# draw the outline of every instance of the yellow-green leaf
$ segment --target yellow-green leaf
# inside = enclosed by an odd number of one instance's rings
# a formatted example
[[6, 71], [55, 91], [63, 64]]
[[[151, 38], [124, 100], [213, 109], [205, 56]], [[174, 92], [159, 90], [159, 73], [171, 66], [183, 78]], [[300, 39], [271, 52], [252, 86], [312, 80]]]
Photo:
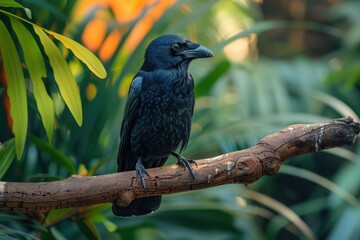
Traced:
[[15, 157], [15, 146], [14, 139], [10, 139], [3, 144], [0, 144], [0, 179], [2, 178], [8, 169], [10, 165], [13, 161]]
[[91, 219], [84, 219], [81, 221], [76, 222], [77, 225], [87, 240], [88, 239], [101, 239], [99, 232], [96, 227], [94, 223], [93, 223]]
[[95, 215], [93, 215], [91, 219], [96, 223], [102, 223], [109, 232], [115, 232], [117, 229], [117, 225], [112, 222], [106, 218], [103, 214], [99, 213]]
[[33, 83], [34, 91], [34, 95], [41, 118], [49, 140], [51, 143], [53, 131], [55, 119], [55, 113], [54, 102], [48, 94], [46, 90], [45, 85], [42, 79], [46, 77], [46, 70], [44, 60], [39, 48], [35, 40], [29, 31], [23, 25], [18, 19], [11, 17], [11, 24], [14, 30], [22, 48], [26, 65], [28, 69], [31, 79]]
[[32, 18], [32, 14], [30, 9], [26, 8], [20, 4], [13, 0], [1, 0], [0, 3], [0, 7], [10, 7], [19, 8], [23, 8], [25, 12], [30, 19]]
[[77, 84], [75, 79], [73, 75], [70, 70], [68, 65], [64, 58], [56, 46], [48, 36], [47, 36], [42, 28], [36, 25], [33, 25], [35, 32], [39, 36], [40, 40], [49, 59], [50, 65], [52, 66], [55, 80], [58, 86], [61, 95], [69, 109], [79, 126], [81, 126], [83, 118], [81, 101], [79, 92]]
[[63, 43], [66, 48], [71, 49], [74, 54], [77, 58], [85, 63], [90, 70], [100, 78], [105, 78], [107, 75], [106, 71], [103, 65], [100, 61], [93, 53], [83, 46], [75, 41], [67, 37], [51, 31], [49, 30], [44, 29], [46, 32], [52, 35], [61, 42]]
[[45, 31], [49, 34], [53, 35], [54, 37], [64, 44], [65, 47], [71, 49], [75, 56], [80, 60], [84, 62], [91, 71], [99, 77], [104, 79], [107, 75], [106, 71], [103, 65], [100, 61], [93, 53], [83, 46], [75, 41], [67, 37], [49, 30], [42, 28], [35, 24], [29, 21], [11, 13], [4, 11], [0, 9], [0, 12], [5, 14], [11, 17], [14, 17], [20, 20], [32, 25], [34, 28], [36, 27]]
[[13, 7], [20, 8], [24, 8], [23, 6], [15, 1], [11, 0], [2, 0], [0, 3], [0, 7]]
[[15, 146], [17, 158], [20, 159], [22, 155], [24, 149], [26, 137], [28, 120], [27, 98], [26, 91], [26, 86], [22, 68], [18, 53], [9, 33], [6, 28], [3, 22], [0, 19], [0, 48], [1, 48], [4, 65], [5, 73], [8, 83], [7, 91], [10, 101], [10, 113], [13, 121], [13, 125], [12, 129], [14, 133], [15, 137]]

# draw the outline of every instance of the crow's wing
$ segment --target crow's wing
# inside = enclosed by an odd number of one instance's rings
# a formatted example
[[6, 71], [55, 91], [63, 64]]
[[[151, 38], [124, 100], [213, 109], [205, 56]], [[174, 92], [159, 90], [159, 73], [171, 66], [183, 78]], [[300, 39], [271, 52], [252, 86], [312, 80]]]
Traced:
[[138, 117], [140, 110], [140, 98], [142, 86], [143, 76], [136, 76], [132, 81], [125, 106], [123, 119], [121, 127], [120, 135], [121, 139], [119, 149], [117, 162], [118, 166], [118, 171], [135, 170], [130, 166], [134, 165], [135, 167], [135, 162], [133, 163], [130, 161], [137, 161], [132, 159], [126, 159], [131, 157], [131, 154], [127, 154], [132, 150], [130, 149], [131, 133], [136, 120]]
[[[186, 148], [189, 140], [191, 129], [191, 122], [190, 120], [189, 125], [186, 129], [188, 130], [185, 132], [184, 133], [184, 137], [183, 137], [179, 152], [180, 153]], [[189, 97], [190, 97], [190, 101], [188, 110], [191, 117], [193, 116], [195, 101], [195, 97], [194, 92], [192, 92]], [[191, 89], [192, 88], [193, 90], [194, 85], [194, 81], [192, 76], [189, 72], [188, 83], [192, 85]]]

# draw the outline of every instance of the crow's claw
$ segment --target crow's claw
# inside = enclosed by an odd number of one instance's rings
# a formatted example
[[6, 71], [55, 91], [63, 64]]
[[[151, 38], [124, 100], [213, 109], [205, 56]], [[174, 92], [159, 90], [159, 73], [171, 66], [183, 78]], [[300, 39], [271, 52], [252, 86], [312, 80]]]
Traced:
[[195, 160], [189, 159], [187, 159], [190, 164], [195, 164], [196, 166], [197, 168], [198, 166], [198, 165]]
[[136, 164], [135, 168], [136, 174], [136, 178], [140, 177], [141, 181], [141, 184], [145, 192], [146, 190], [147, 192], [147, 190], [144, 178], [144, 174], [151, 178], [151, 177], [145, 168], [142, 164], [141, 162], [141, 158], [139, 158]]
[[194, 181], [195, 179], [195, 175], [193, 170], [191, 166], [191, 163], [193, 163], [198, 167], [197, 163], [193, 160], [189, 160], [182, 156], [174, 152], [172, 152], [172, 154], [176, 159], [177, 157], [178, 162], [177, 164], [181, 165], [186, 169], [188, 169], [193, 179]]

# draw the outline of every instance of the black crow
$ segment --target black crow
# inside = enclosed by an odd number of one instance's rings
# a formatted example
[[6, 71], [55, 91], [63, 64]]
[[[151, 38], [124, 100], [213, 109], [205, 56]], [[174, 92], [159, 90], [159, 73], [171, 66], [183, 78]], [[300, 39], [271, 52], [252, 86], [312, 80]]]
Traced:
[[[175, 35], [163, 35], [151, 42], [146, 50], [144, 63], [132, 81], [124, 111], [120, 134], [121, 140], [117, 160], [119, 172], [132, 170], [136, 170], [136, 177], [140, 178], [142, 186], [146, 190], [144, 175], [150, 176], [145, 169], [162, 166], [171, 154], [178, 159], [178, 163], [189, 169], [190, 173], [194, 177], [193, 171], [187, 159], [174, 152], [179, 147], [179, 153], [185, 148], [188, 142], [191, 128], [191, 122], [194, 106], [194, 84], [192, 76], [188, 71], [189, 64], [193, 59], [213, 57], [213, 53], [207, 48], [197, 43], [192, 42], [185, 38]], [[159, 208], [161, 201], [161, 196], [152, 196], [133, 200], [127, 207], [119, 207], [114, 201], [112, 209], [115, 215], [122, 216], [142, 215], [152, 212]]]

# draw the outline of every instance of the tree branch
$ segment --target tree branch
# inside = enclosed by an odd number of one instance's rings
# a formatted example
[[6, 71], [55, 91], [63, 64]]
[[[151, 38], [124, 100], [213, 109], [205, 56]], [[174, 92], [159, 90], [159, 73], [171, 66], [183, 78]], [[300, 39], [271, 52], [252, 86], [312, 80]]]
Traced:
[[240, 151], [233, 152], [210, 158], [196, 161], [198, 166], [193, 166], [195, 175], [195, 182], [188, 171], [176, 164], [158, 168], [148, 169], [151, 178], [145, 177], [147, 192], [141, 187], [140, 179], [136, 179], [134, 171], [88, 177], [84, 177], [75, 175], [60, 181], [36, 183], [0, 182], [0, 211], [45, 211], [53, 209], [87, 206], [100, 203], [111, 202], [117, 199], [118, 205], [127, 206], [133, 199], [148, 196], [168, 194], [211, 187], [224, 184], [235, 183], [250, 184], [265, 175], [272, 175], [278, 172], [281, 164], [286, 160], [295, 156], [323, 149], [353, 144], [360, 131], [360, 124], [353, 121], [351, 117], [347, 117], [317, 124], [299, 124], [290, 126], [276, 133], [269, 135], [261, 140], [258, 144], [253, 147]]

